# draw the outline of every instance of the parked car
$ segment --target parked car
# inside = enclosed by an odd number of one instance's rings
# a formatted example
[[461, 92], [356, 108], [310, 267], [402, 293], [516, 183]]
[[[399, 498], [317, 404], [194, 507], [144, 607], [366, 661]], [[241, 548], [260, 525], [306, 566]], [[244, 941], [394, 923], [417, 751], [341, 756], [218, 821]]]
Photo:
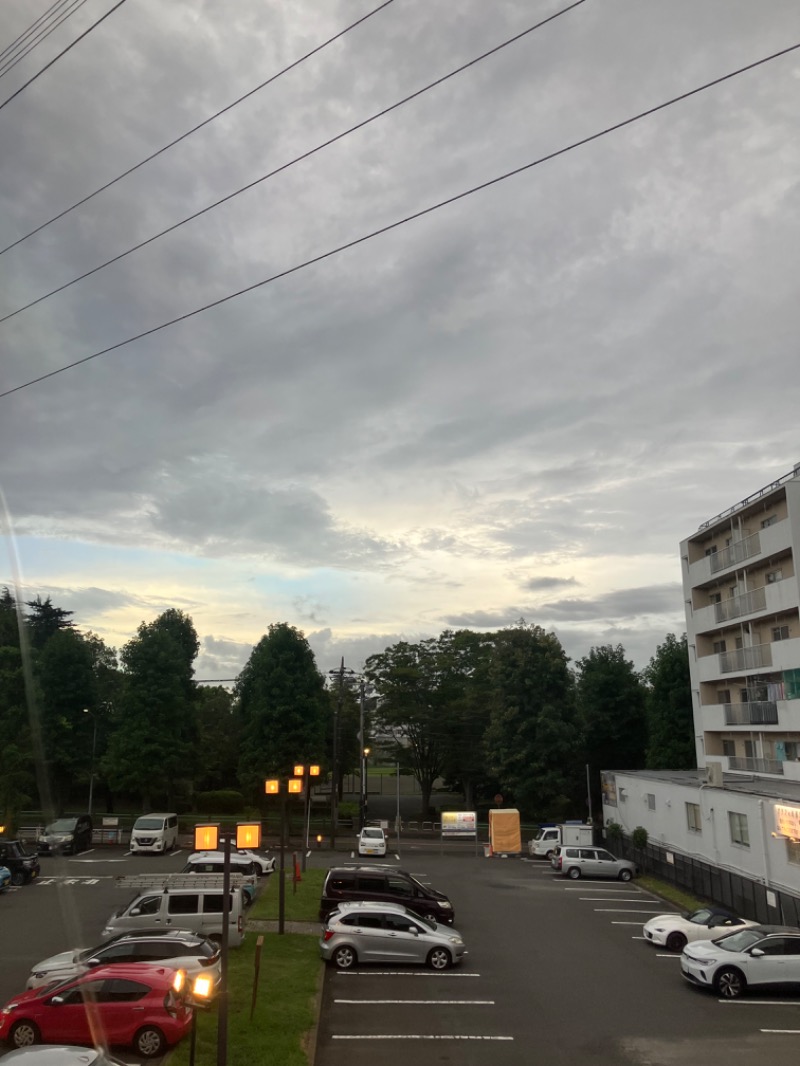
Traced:
[[461, 962], [466, 952], [463, 937], [451, 927], [440, 925], [434, 920], [423, 918], [401, 904], [362, 902], [343, 903], [327, 917], [320, 942], [321, 957], [341, 969], [350, 969], [359, 963], [424, 964], [435, 970], [444, 970]]
[[[257, 852], [250, 849], [238, 848], [232, 845], [230, 851], [232, 860], [249, 862], [253, 864], [255, 873], [259, 876], [269, 875], [275, 871], [276, 863], [274, 858], [261, 855]], [[215, 852], [193, 852], [187, 861], [191, 862], [200, 856], [209, 854], [218, 855], [224, 860], [224, 852], [221, 844], [219, 849]]]
[[29, 882], [39, 875], [40, 866], [37, 855], [28, 852], [25, 847], [19, 840], [0, 838], [0, 865], [4, 866], [10, 870], [11, 878], [11, 884], [17, 886]]
[[143, 815], [136, 819], [132, 829], [129, 848], [131, 854], [146, 853], [153, 853], [162, 854], [177, 847], [179, 827], [177, 814], [158, 812]]
[[137, 1054], [147, 1058], [159, 1056], [182, 1038], [191, 1026], [192, 1012], [179, 991], [177, 977], [185, 982], [185, 974], [170, 968], [153, 966], [149, 967], [118, 964], [100, 967], [80, 976], [21, 993], [8, 1002], [0, 1012], [0, 1037], [18, 1048], [40, 1043], [94, 1043], [93, 1029], [99, 1029], [105, 1044], [131, 1046]]
[[386, 837], [382, 828], [366, 827], [361, 830], [357, 839], [357, 848], [359, 856], [365, 856], [369, 855], [380, 856], [385, 856], [387, 851]]
[[560, 845], [556, 849], [551, 861], [552, 868], [563, 875], [575, 879], [582, 877], [606, 877], [629, 881], [638, 874], [638, 867], [631, 861], [619, 859], [603, 848], [597, 847], [577, 847]]
[[[245, 856], [231, 855], [229, 867], [231, 873], [241, 874], [245, 879], [241, 885], [245, 905], [249, 906], [254, 902], [257, 891], [256, 879], [258, 875], [257, 868], [253, 862]], [[195, 874], [215, 874], [222, 875], [224, 871], [224, 852], [199, 852], [193, 854], [180, 873]], [[221, 878], [218, 887], [222, 886]]]
[[160, 964], [183, 970], [191, 977], [202, 972], [211, 976], [216, 987], [221, 977], [220, 947], [214, 941], [190, 931], [169, 929], [145, 933], [133, 932], [121, 934], [96, 947], [62, 952], [40, 962], [31, 968], [26, 987], [30, 989], [81, 975], [99, 966], [121, 963], [136, 964]]
[[360, 900], [381, 903], [398, 903], [406, 906], [419, 916], [432, 918], [441, 923], [452, 925], [454, 921], [453, 905], [446, 895], [422, 884], [406, 871], [377, 865], [359, 865], [361, 866], [334, 867], [329, 870], [323, 886], [319, 915], [321, 922], [343, 902]]
[[11, 872], [9, 868], [4, 866], [0, 866], [0, 892], [5, 892], [11, 883]]
[[21, 1048], [0, 1056], [0, 1066], [125, 1066], [105, 1053], [102, 1049], [65, 1045], [46, 1045]]
[[716, 940], [738, 928], [754, 926], [759, 923], [739, 917], [725, 908], [714, 906], [705, 906], [694, 911], [681, 914], [672, 913], [660, 915], [649, 920], [643, 927], [643, 934], [648, 941], [659, 946], [666, 946], [669, 951], [680, 952], [687, 943], [702, 940]]
[[748, 988], [791, 987], [800, 993], [800, 929], [776, 926], [753, 926], [729, 934], [716, 941], [708, 940], [686, 945], [681, 956], [681, 970], [685, 979], [696, 986], [710, 989], [723, 998], [732, 999], [740, 997]]
[[37, 841], [37, 848], [40, 855], [53, 853], [76, 854], [89, 848], [92, 842], [92, 818], [88, 815], [60, 818], [48, 825]]

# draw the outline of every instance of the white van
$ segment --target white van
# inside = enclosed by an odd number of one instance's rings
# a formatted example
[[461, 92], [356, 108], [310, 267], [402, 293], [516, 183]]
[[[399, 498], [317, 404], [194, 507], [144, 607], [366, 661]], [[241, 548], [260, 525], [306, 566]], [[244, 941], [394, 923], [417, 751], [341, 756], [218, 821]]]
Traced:
[[141, 852], [158, 853], [164, 853], [177, 847], [178, 837], [178, 817], [176, 813], [151, 813], [139, 817], [134, 824], [131, 834], [130, 847], [131, 854], [136, 854]]
[[[111, 916], [103, 930], [103, 939], [128, 931], [167, 929], [189, 930], [215, 940], [220, 940], [223, 930], [222, 919], [223, 895], [221, 887], [201, 887], [196, 889], [180, 887], [157, 889], [141, 892]], [[244, 938], [244, 910], [242, 889], [237, 887], [230, 891], [228, 944], [239, 947]]]

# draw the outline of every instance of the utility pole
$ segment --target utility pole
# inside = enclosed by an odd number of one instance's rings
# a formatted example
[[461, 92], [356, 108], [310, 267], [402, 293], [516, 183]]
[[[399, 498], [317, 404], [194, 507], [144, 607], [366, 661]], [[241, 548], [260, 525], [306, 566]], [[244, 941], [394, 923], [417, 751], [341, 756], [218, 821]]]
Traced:
[[359, 829], [363, 830], [366, 816], [367, 800], [367, 784], [365, 778], [366, 769], [365, 744], [365, 680], [362, 676], [360, 681], [359, 732], [360, 760], [360, 808]]

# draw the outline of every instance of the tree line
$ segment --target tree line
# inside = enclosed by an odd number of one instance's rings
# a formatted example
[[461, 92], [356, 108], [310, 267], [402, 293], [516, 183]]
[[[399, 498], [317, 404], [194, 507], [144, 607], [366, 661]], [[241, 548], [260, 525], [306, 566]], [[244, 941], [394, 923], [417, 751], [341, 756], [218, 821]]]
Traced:
[[[198, 794], [235, 790], [255, 809], [261, 805], [265, 777], [290, 774], [296, 763], [320, 763], [324, 774], [331, 773], [336, 722], [338, 778], [358, 768], [362, 743], [368, 743], [419, 781], [422, 813], [427, 813], [436, 781], [462, 793], [465, 809], [487, 807], [498, 793], [533, 819], [575, 817], [587, 814], [586, 765], [590, 766], [594, 810], [599, 810], [599, 771], [695, 766], [687, 639], [668, 635], [642, 673], [637, 672], [620, 645], [598, 646], [572, 665], [555, 635], [523, 621], [495, 632], [451, 631], [418, 643], [399, 642], [368, 658], [360, 678], [343, 669], [332, 678], [320, 671], [303, 633], [287, 623], [273, 623], [255, 646], [233, 689], [197, 684], [193, 675], [200, 644], [190, 616], [174, 607], [141, 626], [118, 653], [93, 632], [80, 632], [68, 612], [41, 598], [18, 604], [7, 588], [0, 592], [0, 743], [5, 768], [0, 778], [0, 812], [8, 825], [22, 808], [58, 812], [83, 808], [92, 778], [95, 810], [113, 811], [115, 803], [190, 809]], [[359, 736], [359, 697], [363, 700], [368, 728]]]

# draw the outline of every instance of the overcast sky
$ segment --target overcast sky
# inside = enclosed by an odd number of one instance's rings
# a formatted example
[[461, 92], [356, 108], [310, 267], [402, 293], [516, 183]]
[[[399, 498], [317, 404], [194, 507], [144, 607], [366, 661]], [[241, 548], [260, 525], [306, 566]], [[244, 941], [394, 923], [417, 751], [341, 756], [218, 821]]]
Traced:
[[[793, 52], [638, 122], [233, 300], [0, 400], [0, 479], [14, 532], [2, 542], [0, 584], [13, 581], [16, 552], [24, 596], [47, 595], [116, 648], [170, 605], [190, 613], [202, 642], [198, 678], [233, 677], [270, 623], [287, 621], [305, 631], [322, 669], [353, 666], [399, 639], [415, 640], [457, 627], [497, 629], [522, 617], [556, 633], [573, 660], [600, 644], [621, 643], [638, 667], [645, 666], [666, 634], [685, 629], [678, 544], [703, 521], [792, 469], [800, 457], [798, 248], [800, 244], [800, 52]], [[415, 100], [0, 326], [0, 391], [14, 388], [513, 170], [800, 40], [797, 0], [588, 0]], [[362, 0], [129, 0], [0, 112], [0, 246], [5, 247], [258, 85], [379, 5]], [[355, 29], [81, 208], [0, 256], [0, 318], [310, 150], [568, 5], [542, 0], [395, 0]], [[90, 0], [0, 80], [1, 102], [114, 4]], [[3, 0], [2, 49], [51, 6], [49, 0]]]

